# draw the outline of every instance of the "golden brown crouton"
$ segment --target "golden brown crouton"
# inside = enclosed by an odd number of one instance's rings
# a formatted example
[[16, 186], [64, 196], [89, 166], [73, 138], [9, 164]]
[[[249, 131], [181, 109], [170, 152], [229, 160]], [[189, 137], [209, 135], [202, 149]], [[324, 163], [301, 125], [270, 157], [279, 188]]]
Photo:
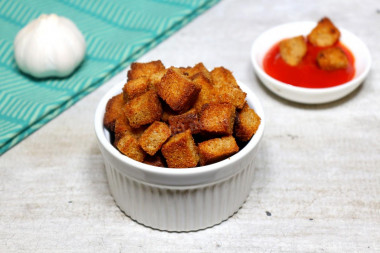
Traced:
[[235, 113], [235, 106], [229, 103], [211, 103], [203, 105], [199, 118], [200, 116], [199, 122], [200, 121], [201, 130], [204, 134], [223, 135], [233, 135], [233, 130], [234, 122], [236, 114]]
[[171, 109], [177, 112], [183, 112], [189, 109], [193, 104], [196, 99], [201, 88], [195, 84], [189, 79], [173, 68], [170, 68], [162, 78], [160, 83], [157, 86], [157, 90], [160, 97], [169, 105]]
[[148, 124], [161, 119], [162, 109], [161, 104], [157, 95], [154, 90], [149, 90], [149, 91], [129, 101], [128, 102], [125, 107], [125, 113], [128, 119], [130, 126], [134, 128], [139, 128], [140, 126]]
[[161, 118], [161, 121], [168, 123], [169, 117], [176, 115], [178, 115], [178, 113], [172, 110], [167, 104], [163, 103], [162, 105], [163, 111]]
[[152, 156], [161, 148], [164, 143], [171, 135], [171, 131], [169, 127], [164, 123], [162, 122], [156, 121], [150, 125], [144, 132], [141, 136], [139, 140], [139, 143], [142, 149], [147, 153]]
[[138, 63], [136, 62], [131, 64], [131, 68], [128, 72], [127, 77], [128, 75], [128, 80], [131, 80], [136, 79], [142, 76], [149, 77], [153, 74], [161, 70], [165, 70], [165, 67], [160, 60], [156, 60], [158, 61], [153, 61], [146, 63]]
[[239, 148], [233, 136], [226, 136], [228, 137], [217, 138], [205, 141], [198, 144], [199, 149], [200, 163], [201, 166], [217, 162], [229, 157], [239, 151]]
[[200, 132], [200, 124], [198, 119], [198, 115], [195, 109], [192, 109], [187, 112], [183, 114], [172, 116], [169, 117], [168, 120], [172, 134], [177, 134], [185, 131], [186, 130], [190, 129], [192, 134], [196, 134]]
[[223, 67], [215, 67], [211, 72], [211, 78], [213, 82], [214, 86], [219, 87], [227, 86], [234, 87], [238, 87], [236, 80], [233, 75], [232, 72], [227, 69]]
[[115, 141], [119, 140], [121, 138], [126, 134], [129, 134], [133, 136], [138, 139], [144, 131], [145, 129], [145, 127], [133, 128], [130, 126], [127, 117], [124, 115], [126, 114], [123, 114], [117, 118], [115, 122], [114, 135], [115, 133]]
[[256, 132], [261, 122], [261, 118], [257, 115], [255, 111], [249, 107], [247, 103], [246, 103], [241, 111], [237, 113], [237, 115], [235, 125], [235, 135], [238, 140], [245, 142], [250, 140], [251, 138]]
[[307, 37], [308, 41], [315, 46], [322, 47], [332, 46], [333, 45], [339, 40], [340, 36], [340, 32], [337, 27], [333, 24], [329, 18], [325, 17], [319, 21], [317, 25], [311, 32]]
[[153, 156], [146, 156], [143, 162], [143, 163], [148, 164], [153, 166], [162, 167], [166, 167], [166, 165], [164, 159], [161, 154], [157, 153]]
[[209, 79], [211, 79], [211, 75], [207, 68], [205, 67], [203, 63], [199, 63], [194, 66], [195, 67], [179, 68], [179, 69], [183, 74], [187, 76], [191, 79], [193, 79], [194, 75], [201, 73]]
[[163, 76], [166, 74], [167, 70], [168, 69], [164, 69], [152, 74], [149, 78], [149, 89], [152, 89], [156, 91], [157, 93], [157, 87], [158, 83], [160, 83]]
[[335, 47], [334, 48], [330, 48], [324, 49], [319, 52], [317, 56], [317, 63], [320, 68], [324, 70], [330, 70], [343, 69], [348, 67], [348, 59], [346, 55], [341, 48]]
[[280, 50], [280, 54], [283, 60], [288, 64], [292, 66], [294, 66], [298, 65], [306, 54], [307, 50], [307, 46], [305, 40], [303, 36], [299, 36], [287, 39], [281, 41], [279, 45]]
[[216, 95], [219, 102], [225, 102], [233, 104], [236, 107], [240, 109], [244, 106], [246, 94], [240, 88], [231, 72], [223, 67], [218, 67], [211, 71], [212, 80], [215, 90]]
[[136, 138], [133, 136], [129, 134], [125, 134], [124, 136], [115, 142], [115, 145], [120, 152], [129, 157], [137, 161], [141, 162], [144, 160], [145, 154], [143, 150], [141, 148]]
[[197, 146], [196, 146], [190, 130], [186, 131], [178, 134], [171, 137], [162, 147], [161, 151], [166, 160], [168, 167], [173, 168], [186, 168], [195, 167], [198, 163], [199, 159], [198, 150]]
[[208, 70], [204, 65], [202, 62], [197, 64], [190, 70], [189, 75], [192, 79], [194, 76], [195, 75], [199, 73], [202, 73], [205, 77], [211, 80], [211, 74]]
[[124, 104], [123, 95], [122, 93], [113, 97], [107, 102], [106, 109], [103, 121], [104, 126], [110, 131], [114, 131], [115, 123], [116, 119], [120, 116], [118, 115], [124, 114], [123, 110], [122, 109]]
[[126, 117], [125, 114], [123, 114], [116, 119], [114, 127], [115, 141], [119, 140], [119, 139], [132, 129], [130, 126]]
[[193, 78], [193, 82], [201, 86], [201, 90], [193, 106], [198, 112], [200, 112], [203, 105], [207, 103], [217, 102], [216, 96], [215, 93], [211, 79], [209, 79], [203, 72], [195, 74], [192, 78]]
[[173, 69], [179, 72], [189, 78], [189, 76], [188, 71], [193, 67], [170, 67]]
[[123, 90], [124, 97], [125, 101], [131, 100], [132, 99], [140, 95], [141, 95], [147, 91], [148, 91], [149, 85], [148, 78], [146, 77], [140, 77], [132, 80], [130, 80], [124, 85]]

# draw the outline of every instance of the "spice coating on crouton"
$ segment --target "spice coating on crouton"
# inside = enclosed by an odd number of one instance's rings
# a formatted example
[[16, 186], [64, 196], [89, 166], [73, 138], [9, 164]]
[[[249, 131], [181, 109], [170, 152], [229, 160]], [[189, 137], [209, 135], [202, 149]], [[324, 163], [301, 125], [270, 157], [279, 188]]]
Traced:
[[321, 69], [331, 71], [331, 70], [344, 69], [348, 67], [348, 59], [346, 55], [341, 48], [335, 47], [334, 48], [330, 48], [324, 49], [319, 52], [317, 56], [317, 63], [318, 65]]
[[169, 117], [173, 116], [178, 115], [178, 113], [174, 111], [165, 103], [162, 104], [163, 112], [161, 117], [161, 121], [168, 123]]
[[144, 131], [145, 129], [145, 127], [133, 128], [130, 126], [127, 118], [125, 114], [122, 114], [116, 119], [115, 124], [114, 131], [115, 141], [119, 140], [121, 138], [126, 134], [129, 134], [137, 138], [138, 139]]
[[122, 114], [124, 114], [123, 109], [122, 110], [124, 103], [123, 95], [122, 93], [113, 97], [107, 102], [106, 109], [103, 121], [104, 126], [110, 131], [114, 131], [115, 123], [116, 119]]
[[193, 104], [196, 99], [201, 88], [195, 84], [189, 79], [184, 76], [177, 70], [170, 68], [162, 78], [160, 83], [155, 87], [157, 87], [158, 95], [169, 105], [171, 109], [177, 112], [183, 112], [189, 109]]
[[198, 115], [195, 109], [192, 109], [187, 112], [183, 114], [171, 116], [168, 119], [168, 120], [172, 134], [177, 134], [185, 131], [189, 129], [190, 129], [192, 134], [196, 134], [200, 132], [200, 124], [198, 119]]
[[317, 25], [310, 33], [307, 37], [308, 41], [315, 46], [322, 47], [332, 46], [333, 45], [339, 40], [340, 36], [340, 32], [337, 27], [333, 24], [329, 18], [325, 17], [319, 21]]
[[226, 136], [228, 137], [217, 138], [205, 141], [198, 144], [200, 160], [200, 164], [201, 166], [217, 162], [222, 160], [234, 154], [240, 150], [233, 136]]
[[203, 63], [198, 63], [193, 67], [179, 68], [179, 69], [183, 74], [187, 76], [191, 79], [197, 74], [202, 73], [206, 78], [211, 79], [211, 75], [207, 68], [205, 67]]
[[200, 116], [199, 122], [200, 121], [201, 130], [204, 134], [223, 135], [233, 135], [233, 130], [234, 122], [236, 114], [235, 111], [236, 111], [235, 106], [229, 103], [212, 103], [203, 105], [199, 118]]
[[165, 67], [160, 60], [156, 60], [158, 61], [153, 61], [146, 63], [138, 63], [136, 62], [131, 64], [131, 68], [128, 72], [127, 76], [129, 81], [130, 80], [136, 79], [142, 76], [149, 77], [153, 74], [165, 69]]
[[124, 136], [115, 142], [115, 145], [119, 151], [130, 158], [131, 158], [137, 161], [141, 162], [144, 160], [145, 154], [141, 147], [140, 146], [137, 139], [133, 136], [129, 134], [125, 134]]
[[143, 163], [154, 166], [161, 167], [166, 167], [166, 165], [164, 159], [161, 154], [158, 154], [158, 153], [153, 156], [146, 156], [143, 162]]
[[168, 167], [173, 168], [188, 168], [197, 166], [199, 160], [198, 149], [191, 134], [191, 130], [186, 130], [186, 131], [173, 136], [163, 145], [161, 151], [166, 160]]
[[129, 123], [131, 127], [136, 128], [140, 127], [140, 126], [148, 124], [161, 119], [162, 109], [161, 104], [155, 91], [149, 89], [149, 91], [129, 101], [128, 102], [125, 107], [125, 113], [128, 119]]
[[115, 122], [114, 132], [115, 136], [115, 140], [117, 140], [119, 139], [132, 129], [129, 124], [127, 119], [125, 115], [122, 115], [117, 118]]
[[157, 86], [161, 81], [162, 77], [166, 74], [167, 70], [168, 69], [163, 69], [165, 70], [161, 70], [153, 74], [149, 77], [149, 89], [152, 89], [156, 91], [157, 93]]
[[149, 85], [148, 78], [146, 77], [141, 77], [131, 80], [129, 80], [124, 86], [123, 88], [124, 100], [127, 101], [132, 99], [138, 96], [144, 94], [147, 90], [148, 92]]
[[240, 109], [244, 106], [246, 95], [246, 93], [241, 90], [234, 77], [231, 71], [223, 67], [214, 68], [211, 72], [211, 76], [214, 88], [215, 88], [215, 94], [219, 102], [225, 102], [233, 104], [236, 107]]
[[303, 36], [299, 36], [287, 39], [281, 41], [279, 45], [280, 50], [280, 54], [283, 60], [288, 64], [292, 66], [294, 66], [298, 65], [306, 54], [307, 50], [307, 46], [305, 40]]
[[235, 135], [237, 139], [244, 142], [249, 141], [256, 132], [261, 122], [261, 118], [257, 115], [255, 111], [248, 106], [248, 104], [245, 104], [242, 110], [239, 112], [237, 114], [235, 125]]
[[156, 154], [156, 152], [160, 150], [165, 141], [171, 136], [171, 131], [169, 127], [164, 123], [162, 122], [156, 121], [150, 125], [144, 132], [141, 136], [139, 140], [139, 143], [142, 149], [147, 153], [152, 156]]
[[[198, 112], [200, 112], [203, 105], [207, 103], [217, 102], [216, 91], [215, 93], [214, 88], [211, 79], [208, 77], [202, 72], [195, 74], [192, 78], [193, 82], [200, 86], [201, 90], [193, 106]], [[210, 73], [209, 76], [211, 77]]]

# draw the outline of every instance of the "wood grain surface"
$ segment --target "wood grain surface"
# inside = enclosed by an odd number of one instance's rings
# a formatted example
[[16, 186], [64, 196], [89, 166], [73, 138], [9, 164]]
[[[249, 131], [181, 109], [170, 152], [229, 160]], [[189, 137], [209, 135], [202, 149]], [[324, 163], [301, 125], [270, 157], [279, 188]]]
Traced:
[[[375, 0], [354, 1], [290, 1], [272, 1], [224, 0], [142, 57], [140, 62], [161, 59], [166, 66], [182, 66], [193, 65], [201, 61], [209, 68], [224, 66], [233, 71], [235, 77], [248, 85], [261, 99], [267, 119], [265, 134], [258, 153], [256, 174], [249, 197], [240, 210], [228, 220], [210, 229], [188, 233], [171, 233], [156, 231], [136, 223], [119, 210], [109, 192], [103, 161], [95, 137], [93, 121], [96, 106], [103, 94], [117, 83], [125, 79], [126, 70], [119, 74], [6, 153], [0, 159], [0, 252], [380, 252], [380, 25], [380, 2]], [[372, 69], [367, 79], [360, 88], [341, 100], [323, 105], [305, 105], [289, 102], [274, 95], [263, 86], [254, 75], [250, 60], [250, 47], [257, 36], [273, 26], [288, 22], [308, 20], [316, 21], [324, 16], [329, 16], [338, 26], [348, 29], [362, 39], [369, 47], [373, 61]]]

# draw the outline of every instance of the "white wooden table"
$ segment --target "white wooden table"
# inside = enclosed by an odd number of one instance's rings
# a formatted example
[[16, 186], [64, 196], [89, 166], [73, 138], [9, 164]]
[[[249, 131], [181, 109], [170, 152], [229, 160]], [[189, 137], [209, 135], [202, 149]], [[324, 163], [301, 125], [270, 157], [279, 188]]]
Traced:
[[[190, 233], [170, 233], [153, 230], [136, 223], [122, 213], [115, 204], [109, 192], [102, 158], [96, 142], [93, 126], [93, 119], [96, 106], [103, 94], [115, 84], [125, 78], [126, 70], [119, 74], [3, 155], [0, 159], [0, 252], [229, 252], [380, 252], [380, 22], [380, 2], [376, 0], [370, 1], [270, 1], [226, 0], [217, 5], [142, 57], [140, 62], [161, 59], [165, 65], [186, 66], [202, 61], [208, 67], [224, 66], [233, 71], [237, 78], [248, 85], [261, 98], [267, 118], [266, 130], [257, 158], [257, 171], [249, 198], [236, 215], [219, 225], [209, 229]], [[324, 105], [302, 105], [286, 101], [272, 94], [255, 77], [250, 61], [250, 46], [258, 35], [273, 26], [292, 21], [311, 20], [316, 21], [325, 15], [330, 17], [338, 26], [346, 28], [361, 38], [368, 46], [372, 54], [373, 64], [369, 77], [361, 87], [346, 98]]]

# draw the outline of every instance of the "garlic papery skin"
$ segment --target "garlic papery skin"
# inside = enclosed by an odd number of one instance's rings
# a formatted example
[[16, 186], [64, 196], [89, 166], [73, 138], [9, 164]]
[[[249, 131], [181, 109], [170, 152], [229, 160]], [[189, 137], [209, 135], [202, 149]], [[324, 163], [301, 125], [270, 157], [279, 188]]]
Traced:
[[86, 47], [85, 39], [83, 35], [72, 21], [64, 17], [58, 16], [55, 14], [42, 14], [40, 17], [32, 21], [19, 31], [14, 41], [14, 54], [16, 62], [20, 70], [37, 78], [52, 77], [64, 77], [70, 75], [78, 66], [82, 61], [85, 55]]

